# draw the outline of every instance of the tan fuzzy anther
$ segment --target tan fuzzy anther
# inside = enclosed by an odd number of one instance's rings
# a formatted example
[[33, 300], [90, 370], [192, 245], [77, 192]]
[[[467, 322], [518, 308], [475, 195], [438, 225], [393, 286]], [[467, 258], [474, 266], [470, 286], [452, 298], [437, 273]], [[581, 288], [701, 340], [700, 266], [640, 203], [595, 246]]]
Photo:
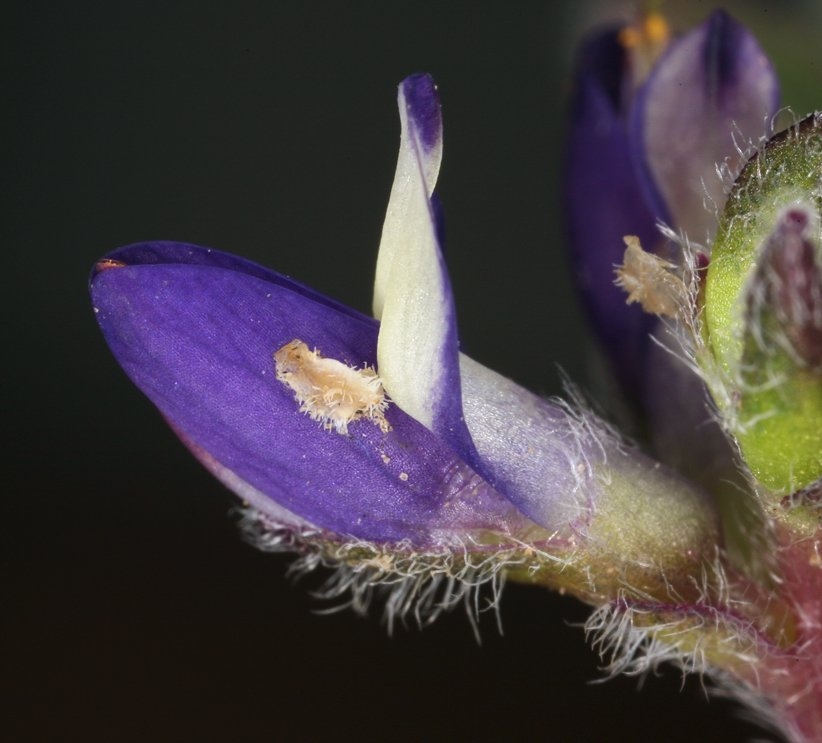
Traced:
[[652, 253], [643, 250], [637, 236], [624, 236], [626, 247], [622, 265], [616, 268], [617, 277], [615, 283], [628, 293], [627, 304], [639, 302], [645, 312], [661, 316], [678, 317], [687, 305], [688, 291], [684, 281], [671, 271], [677, 267]]
[[324, 428], [345, 435], [351, 422], [364, 418], [376, 424], [384, 433], [392, 429], [383, 415], [389, 404], [385, 395], [381, 381], [375, 370], [368, 366], [358, 369], [331, 358], [323, 358], [317, 349], [311, 350], [302, 340], [296, 339], [287, 343], [274, 353], [277, 379], [293, 390], [300, 411], [308, 414], [312, 419], [322, 423]]

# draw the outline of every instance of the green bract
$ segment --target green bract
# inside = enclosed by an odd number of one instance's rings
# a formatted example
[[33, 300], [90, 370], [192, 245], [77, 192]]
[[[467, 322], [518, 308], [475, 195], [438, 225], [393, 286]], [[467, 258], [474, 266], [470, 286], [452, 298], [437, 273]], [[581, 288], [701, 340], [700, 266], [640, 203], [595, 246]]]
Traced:
[[[778, 494], [792, 493], [822, 478], [822, 370], [818, 363], [809, 363], [795, 343], [797, 324], [790, 302], [810, 305], [808, 284], [818, 294], [822, 212], [822, 114], [817, 113], [772, 138], [746, 165], [730, 193], [713, 248], [705, 286], [705, 327], [715, 373], [709, 375], [715, 398], [749, 468], [760, 483]], [[806, 262], [781, 273], [770, 264], [792, 251], [796, 255], [798, 241], [805, 247]], [[803, 229], [782, 227], [792, 219], [801, 221]]]

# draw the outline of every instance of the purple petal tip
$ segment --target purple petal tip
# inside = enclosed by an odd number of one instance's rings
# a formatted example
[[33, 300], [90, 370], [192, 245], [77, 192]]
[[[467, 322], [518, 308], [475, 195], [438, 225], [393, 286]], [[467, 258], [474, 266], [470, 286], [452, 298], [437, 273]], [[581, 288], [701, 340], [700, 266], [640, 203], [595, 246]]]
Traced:
[[408, 116], [413, 123], [419, 135], [421, 143], [428, 150], [433, 149], [440, 140], [442, 128], [440, 102], [436, 84], [432, 77], [426, 73], [410, 75], [400, 84], [405, 98]]
[[710, 100], [715, 100], [718, 106], [722, 106], [725, 92], [740, 84], [740, 77], [752, 68], [761, 68], [767, 61], [755, 39], [748, 30], [724, 11], [718, 10], [713, 13], [705, 23], [701, 49], [702, 61], [705, 72], [704, 81], [706, 97]]

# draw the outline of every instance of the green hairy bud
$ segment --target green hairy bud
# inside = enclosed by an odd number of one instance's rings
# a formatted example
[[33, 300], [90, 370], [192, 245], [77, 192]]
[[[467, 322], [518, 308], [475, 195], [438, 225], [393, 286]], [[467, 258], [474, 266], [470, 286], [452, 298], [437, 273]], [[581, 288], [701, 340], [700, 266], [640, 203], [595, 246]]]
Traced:
[[705, 288], [705, 331], [715, 370], [711, 376], [711, 390], [748, 467], [759, 482], [776, 494], [792, 493], [822, 478], [822, 204], [822, 115], [818, 113], [772, 138], [746, 165], [729, 196], [714, 245]]

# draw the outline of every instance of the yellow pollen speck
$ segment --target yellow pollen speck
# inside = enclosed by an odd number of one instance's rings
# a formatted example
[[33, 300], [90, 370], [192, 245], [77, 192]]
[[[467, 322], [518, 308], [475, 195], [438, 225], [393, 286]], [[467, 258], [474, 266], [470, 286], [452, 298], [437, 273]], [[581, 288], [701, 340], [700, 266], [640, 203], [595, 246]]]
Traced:
[[635, 89], [648, 77], [656, 62], [667, 46], [671, 36], [670, 29], [661, 13], [649, 10], [641, 14], [634, 23], [625, 27], [619, 32], [618, 41], [626, 50], [630, 65], [630, 75]]
[[376, 424], [384, 433], [392, 429], [383, 415], [389, 404], [384, 392], [381, 380], [373, 368], [367, 366], [361, 369], [350, 367], [335, 359], [322, 357], [318, 350], [311, 351], [304, 342], [296, 339], [283, 346], [274, 353], [277, 379], [290, 388], [294, 393], [300, 412], [306, 413], [314, 420], [321, 422], [326, 430], [334, 430], [341, 434], [347, 434], [350, 422], [364, 418]]
[[619, 41], [625, 48], [634, 48], [642, 46], [649, 47], [663, 47], [668, 41], [670, 37], [670, 29], [667, 22], [660, 12], [650, 11], [642, 15], [637, 22], [622, 29], [619, 34]]
[[406, 481], [408, 480], [409, 476], [407, 473], [403, 472], [402, 471], [399, 475], [399, 479], [405, 482]]

